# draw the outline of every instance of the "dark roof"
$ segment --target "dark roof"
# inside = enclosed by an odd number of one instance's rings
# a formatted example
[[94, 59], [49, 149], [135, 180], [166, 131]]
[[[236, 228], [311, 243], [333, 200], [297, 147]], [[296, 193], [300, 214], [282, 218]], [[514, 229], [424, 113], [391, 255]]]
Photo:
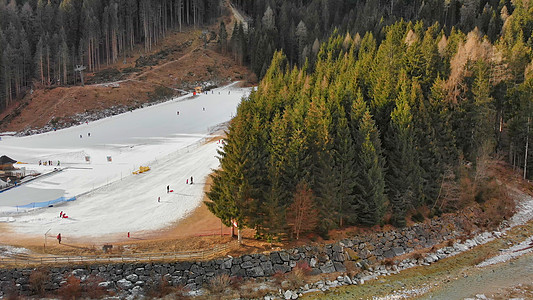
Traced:
[[4, 155], [0, 157], [0, 165], [11, 164], [13, 164], [17, 162], [17, 161], [12, 159], [7, 156]]

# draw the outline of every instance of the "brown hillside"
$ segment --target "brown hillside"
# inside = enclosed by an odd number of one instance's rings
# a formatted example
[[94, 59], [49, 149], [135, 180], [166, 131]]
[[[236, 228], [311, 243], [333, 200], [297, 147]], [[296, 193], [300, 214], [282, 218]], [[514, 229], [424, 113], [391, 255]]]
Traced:
[[[162, 86], [173, 89], [177, 96], [182, 90], [189, 91], [195, 86], [201, 84], [211, 84], [220, 85], [239, 80], [254, 83], [255, 78], [246, 67], [238, 65], [231, 57], [222, 55], [218, 51], [216, 40], [212, 39], [205, 50], [200, 29], [189, 29], [182, 32], [175, 32], [170, 34], [149, 53], [142, 53], [143, 48], [139, 45], [134, 53], [117, 63], [103, 67], [97, 72], [85, 74], [87, 84], [83, 86], [47, 87], [36, 88], [23, 99], [13, 104], [0, 114], [0, 131], [18, 131], [39, 128], [56, 121], [68, 123], [70, 118], [77, 114], [87, 112], [95, 112], [108, 108], [119, 106], [135, 108], [142, 104], [150, 101], [156, 88]], [[217, 31], [216, 25], [209, 30]]]

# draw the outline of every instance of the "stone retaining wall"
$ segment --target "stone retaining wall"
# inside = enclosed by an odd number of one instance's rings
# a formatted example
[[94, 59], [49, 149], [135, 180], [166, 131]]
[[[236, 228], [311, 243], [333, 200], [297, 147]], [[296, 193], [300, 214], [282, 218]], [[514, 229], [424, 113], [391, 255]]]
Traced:
[[[142, 293], [149, 286], [164, 280], [174, 286], [182, 285], [191, 290], [197, 289], [217, 275], [222, 274], [246, 278], [271, 276], [276, 273], [288, 273], [300, 262], [305, 262], [312, 268], [312, 274], [344, 272], [349, 263], [365, 264], [370, 265], [384, 259], [391, 258], [419, 249], [431, 247], [446, 240], [455, 238], [466, 233], [462, 225], [467, 219], [449, 216], [403, 229], [354, 236], [334, 244], [319, 246], [308, 246], [263, 254], [244, 255], [236, 258], [227, 257], [209, 261], [162, 263], [133, 263], [56, 267], [48, 269], [50, 280], [47, 284], [47, 290], [52, 291], [66, 283], [66, 279], [70, 274], [79, 277], [83, 283], [92, 275], [102, 281], [99, 286], [122, 293]], [[9, 288], [16, 288], [23, 296], [31, 293], [29, 278], [34, 269], [29, 267], [24, 269], [0, 269], [0, 296], [4, 295]]]

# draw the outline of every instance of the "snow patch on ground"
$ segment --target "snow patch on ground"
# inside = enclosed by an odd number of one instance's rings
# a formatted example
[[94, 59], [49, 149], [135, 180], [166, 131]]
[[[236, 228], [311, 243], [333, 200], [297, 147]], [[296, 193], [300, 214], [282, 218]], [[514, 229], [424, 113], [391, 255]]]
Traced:
[[0, 258], [5, 257], [10, 257], [14, 255], [25, 254], [29, 253], [30, 252], [28, 249], [16, 247], [5, 245], [0, 245]]

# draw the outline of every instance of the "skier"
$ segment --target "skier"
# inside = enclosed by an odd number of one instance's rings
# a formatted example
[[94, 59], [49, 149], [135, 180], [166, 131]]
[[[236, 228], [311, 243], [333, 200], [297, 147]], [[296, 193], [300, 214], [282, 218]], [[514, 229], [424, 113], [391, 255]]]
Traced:
[[58, 160], [57, 166], [60, 166], [60, 161]]
[[43, 165], [42, 164], [42, 161], [40, 159], [39, 161], [39, 166]]
[[91, 133], [90, 135], [90, 131], [88, 134], [88, 137], [90, 137]]
[[169, 185], [167, 185], [167, 193], [169, 193]]
[[193, 183], [193, 176], [191, 176], [190, 181], [191, 186]]
[[61, 240], [62, 238], [60, 233], [59, 233], [56, 238], [57, 238], [57, 239], [59, 243], [60, 244], [61, 244]]
[[82, 138], [82, 135], [80, 133], [80, 138]]
[[63, 215], [63, 211], [61, 211], [59, 215], [60, 217], [61, 219]]
[[130, 232], [128, 232], [127, 235], [128, 238], [130, 238]]
[[158, 197], [158, 203], [160, 203], [160, 197]]
[[203, 107], [203, 111], [205, 111], [205, 107]]
[[178, 117], [180, 113], [179, 112], [178, 110], [177, 113]]
[[186, 183], [187, 184], [189, 184], [189, 180], [187, 178]]

